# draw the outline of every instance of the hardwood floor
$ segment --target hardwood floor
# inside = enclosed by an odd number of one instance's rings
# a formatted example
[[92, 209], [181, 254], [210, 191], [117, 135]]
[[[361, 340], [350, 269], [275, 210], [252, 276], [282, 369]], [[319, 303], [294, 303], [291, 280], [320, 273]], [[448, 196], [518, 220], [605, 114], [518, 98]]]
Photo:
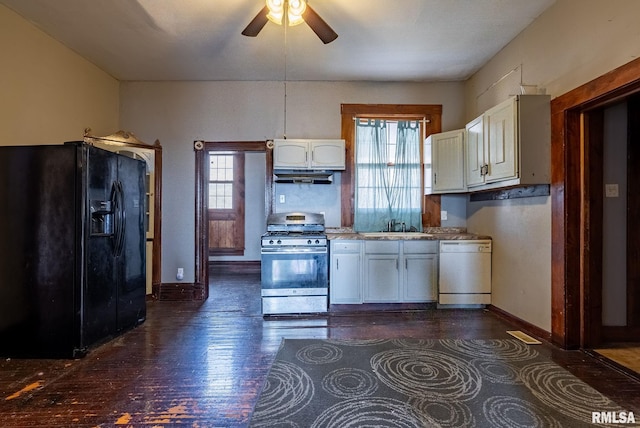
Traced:
[[613, 343], [591, 351], [597, 356], [601, 356], [608, 360], [612, 364], [622, 370], [627, 372], [632, 376], [640, 380], [640, 345], [637, 343]]
[[[347, 314], [293, 318], [281, 317], [264, 319], [260, 313], [259, 274], [241, 274], [222, 276], [211, 273], [211, 297], [205, 302], [152, 301], [148, 303], [148, 319], [143, 325], [91, 351], [83, 360], [35, 360], [1, 359], [0, 364], [0, 427], [132, 426], [166, 427], [176, 425], [199, 427], [243, 427], [247, 425], [255, 402], [282, 338], [388, 338], [401, 337], [424, 338], [512, 339], [505, 331], [515, 328], [493, 313], [482, 310], [437, 310]], [[627, 409], [640, 416], [640, 383], [581, 351], [564, 351], [543, 343], [535, 348]]]

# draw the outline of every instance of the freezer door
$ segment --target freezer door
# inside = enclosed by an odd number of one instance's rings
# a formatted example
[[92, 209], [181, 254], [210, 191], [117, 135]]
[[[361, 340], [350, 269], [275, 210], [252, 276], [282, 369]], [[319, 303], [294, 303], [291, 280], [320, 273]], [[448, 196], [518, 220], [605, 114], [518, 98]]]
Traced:
[[[85, 191], [84, 210], [84, 251], [85, 257], [82, 306], [82, 346], [87, 347], [116, 333], [117, 329], [117, 309], [116, 276], [114, 247], [115, 241], [113, 223], [116, 222], [114, 184], [117, 179], [117, 158], [113, 153], [89, 146], [81, 147], [84, 159], [83, 178]], [[104, 228], [96, 224], [97, 217], [105, 220]], [[95, 213], [99, 206], [103, 208], [101, 213]]]

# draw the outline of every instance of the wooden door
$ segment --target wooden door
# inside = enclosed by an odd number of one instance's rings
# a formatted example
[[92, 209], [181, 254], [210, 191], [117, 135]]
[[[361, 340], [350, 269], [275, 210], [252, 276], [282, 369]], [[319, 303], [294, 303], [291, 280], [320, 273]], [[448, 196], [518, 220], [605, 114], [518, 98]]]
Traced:
[[244, 255], [245, 239], [244, 226], [245, 210], [244, 195], [245, 191], [244, 162], [244, 152], [209, 152], [208, 212], [208, 227], [209, 255]]

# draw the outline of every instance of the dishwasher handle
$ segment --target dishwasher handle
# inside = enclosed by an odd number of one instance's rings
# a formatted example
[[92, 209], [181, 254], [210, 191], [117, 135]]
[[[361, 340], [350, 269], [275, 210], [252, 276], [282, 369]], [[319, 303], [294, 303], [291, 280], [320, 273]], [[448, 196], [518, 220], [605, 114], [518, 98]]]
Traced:
[[491, 253], [492, 251], [491, 241], [440, 241], [440, 253]]

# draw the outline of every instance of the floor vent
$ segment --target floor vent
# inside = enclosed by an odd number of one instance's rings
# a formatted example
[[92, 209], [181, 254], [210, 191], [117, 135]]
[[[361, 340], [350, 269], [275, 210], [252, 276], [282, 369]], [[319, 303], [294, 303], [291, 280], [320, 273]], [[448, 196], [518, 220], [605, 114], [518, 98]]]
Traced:
[[521, 331], [507, 331], [507, 333], [516, 338], [527, 344], [541, 344], [542, 342], [526, 334]]

